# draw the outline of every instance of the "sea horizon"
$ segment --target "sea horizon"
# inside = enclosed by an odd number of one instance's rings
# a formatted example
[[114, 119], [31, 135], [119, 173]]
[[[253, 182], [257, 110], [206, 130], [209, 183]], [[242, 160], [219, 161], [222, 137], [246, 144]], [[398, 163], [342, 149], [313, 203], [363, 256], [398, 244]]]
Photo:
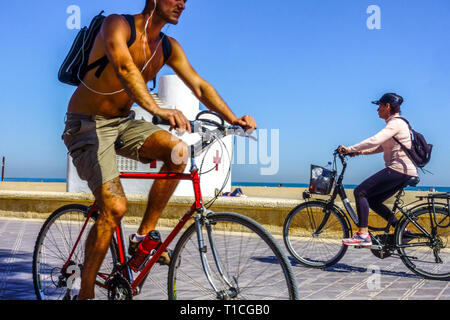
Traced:
[[[309, 183], [296, 183], [274, 182], [254, 182], [236, 181], [232, 181], [231, 184], [234, 187], [238, 186], [251, 187], [275, 187], [298, 188], [308, 188]], [[64, 178], [4, 178], [4, 182], [35, 182], [58, 183], [65, 183], [68, 181]], [[437, 192], [450, 192], [450, 187], [436, 186], [418, 186], [414, 187], [408, 187], [404, 190], [413, 191], [429, 191], [433, 189]], [[358, 185], [350, 184], [345, 184], [345, 189], [353, 189]]]

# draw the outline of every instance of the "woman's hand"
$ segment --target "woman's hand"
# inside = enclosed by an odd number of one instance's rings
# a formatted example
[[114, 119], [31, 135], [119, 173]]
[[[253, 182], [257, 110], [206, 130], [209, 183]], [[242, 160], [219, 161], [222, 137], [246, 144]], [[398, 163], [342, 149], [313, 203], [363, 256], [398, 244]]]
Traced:
[[338, 153], [341, 154], [346, 154], [348, 153], [347, 149], [348, 149], [346, 146], [342, 145], [341, 144], [338, 148]]
[[340, 154], [345, 154], [351, 156], [349, 157], [353, 157], [361, 155], [362, 153], [363, 152], [359, 151], [349, 153], [348, 151], [348, 147], [341, 145], [340, 147], [339, 145], [338, 152]]

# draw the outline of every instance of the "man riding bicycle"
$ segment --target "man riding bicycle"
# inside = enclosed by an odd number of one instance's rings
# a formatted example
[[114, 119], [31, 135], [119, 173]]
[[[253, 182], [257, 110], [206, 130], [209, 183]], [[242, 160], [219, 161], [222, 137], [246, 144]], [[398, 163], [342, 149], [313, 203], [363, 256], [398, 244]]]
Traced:
[[[130, 115], [130, 109], [134, 102], [151, 113], [169, 121], [172, 129], [176, 128], [181, 132], [190, 130], [189, 122], [181, 111], [159, 107], [149, 93], [146, 83], [153, 79], [164, 64], [170, 66], [203, 104], [211, 110], [219, 113], [226, 121], [251, 131], [257, 128], [255, 121], [251, 116], [236, 117], [212, 86], [198, 75], [189, 63], [181, 46], [175, 39], [168, 37], [170, 48], [168, 58], [164, 56], [161, 30], [166, 23], [176, 25], [185, 7], [185, 0], [147, 0], [144, 10], [139, 14], [127, 17], [114, 14], [106, 17], [96, 38], [89, 57], [89, 63], [106, 56], [107, 60], [104, 65], [87, 73], [71, 98], [69, 103], [63, 139], [68, 149], [80, 177], [87, 181], [99, 206], [100, 214], [86, 241], [85, 260], [83, 266], [80, 289], [78, 299], [94, 298], [94, 285], [97, 273], [107, 252], [114, 231], [126, 212], [127, 202], [119, 177], [116, 161], [116, 154], [146, 163], [156, 160], [164, 161], [160, 172], [170, 172], [179, 173], [184, 171], [186, 163], [179, 163], [179, 159], [188, 157], [187, 146], [179, 139], [149, 122], [142, 120], [134, 120]], [[145, 213], [137, 233], [130, 238], [131, 255], [146, 234], [155, 229], [158, 220], [179, 182], [174, 180], [156, 180], [151, 188]], [[167, 252], [160, 263], [167, 264], [171, 260]], [[117, 150], [115, 143], [119, 138], [123, 143]], [[177, 161], [172, 161], [172, 154], [176, 155]]]
[[386, 168], [373, 175], [360, 184], [354, 191], [356, 205], [359, 219], [358, 232], [351, 238], [342, 240], [345, 245], [360, 246], [365, 246], [370, 247], [372, 243], [368, 228], [369, 207], [386, 220], [390, 221], [395, 228], [398, 222], [396, 218], [389, 209], [382, 203], [401, 189], [405, 182], [418, 175], [416, 167], [402, 148], [394, 139], [395, 138], [409, 150], [412, 144], [410, 131], [407, 123], [403, 120], [399, 118], [401, 112], [400, 107], [403, 101], [402, 97], [394, 93], [388, 93], [383, 95], [381, 99], [371, 102], [378, 105], [378, 116], [386, 121], [386, 126], [382, 130], [372, 137], [350, 147], [340, 146], [339, 153], [350, 153], [354, 155], [366, 155], [384, 152], [384, 157]]

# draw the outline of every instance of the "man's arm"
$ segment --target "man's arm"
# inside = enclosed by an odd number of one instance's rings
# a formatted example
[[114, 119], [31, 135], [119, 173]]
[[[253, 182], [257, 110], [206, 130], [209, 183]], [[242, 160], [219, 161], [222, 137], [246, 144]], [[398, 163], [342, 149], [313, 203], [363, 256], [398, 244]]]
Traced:
[[189, 122], [179, 110], [162, 109], [158, 106], [149, 92], [144, 79], [139, 69], [135, 64], [129, 51], [127, 43], [130, 32], [130, 27], [126, 20], [121, 15], [111, 15], [104, 19], [100, 33], [103, 38], [106, 54], [126, 92], [135, 102], [153, 115], [158, 115], [170, 121], [172, 128], [176, 127], [182, 130], [190, 130]]
[[198, 99], [209, 109], [222, 115], [227, 122], [239, 125], [246, 130], [253, 130], [257, 128], [255, 120], [250, 116], [246, 115], [240, 118], [236, 116], [217, 92], [214, 87], [202, 78], [198, 74], [190, 64], [180, 44], [174, 38], [169, 38], [172, 45], [172, 53], [167, 63], [177, 74], [182, 80], [191, 90]]

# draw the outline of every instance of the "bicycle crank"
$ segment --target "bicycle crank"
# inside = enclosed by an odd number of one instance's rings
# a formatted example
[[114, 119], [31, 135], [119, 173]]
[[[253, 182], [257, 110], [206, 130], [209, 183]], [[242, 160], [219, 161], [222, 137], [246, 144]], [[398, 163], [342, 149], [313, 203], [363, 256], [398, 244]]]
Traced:
[[108, 299], [111, 300], [132, 300], [133, 296], [133, 291], [131, 286], [128, 280], [124, 278], [121, 274], [117, 273], [113, 278], [107, 281], [108, 291]]

